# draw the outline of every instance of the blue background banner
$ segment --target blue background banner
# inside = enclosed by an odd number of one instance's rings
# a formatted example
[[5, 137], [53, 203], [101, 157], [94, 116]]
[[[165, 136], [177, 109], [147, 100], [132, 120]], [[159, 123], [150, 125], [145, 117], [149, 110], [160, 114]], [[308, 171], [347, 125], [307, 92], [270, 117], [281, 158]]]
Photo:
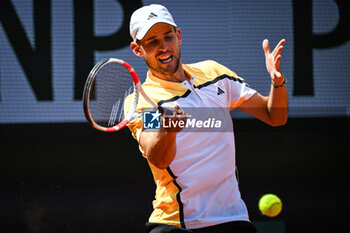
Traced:
[[[0, 47], [0, 123], [77, 122], [85, 122], [81, 100], [84, 82], [90, 70], [95, 63], [105, 57], [116, 57], [128, 61], [135, 68], [142, 80], [144, 80], [147, 68], [143, 60], [133, 55], [129, 47], [130, 41], [128, 26], [130, 15], [135, 8], [152, 3], [164, 4], [172, 13], [183, 35], [183, 43], [181, 47], [183, 63], [192, 63], [208, 59], [216, 60], [234, 71], [248, 82], [250, 86], [265, 95], [269, 93], [270, 81], [266, 71], [263, 51], [261, 47], [263, 39], [268, 38], [272, 48], [284, 37], [286, 42], [282, 60], [282, 67], [288, 82], [290, 109], [315, 107], [323, 110], [315, 112], [312, 116], [345, 116], [349, 115], [350, 97], [350, 55], [349, 30], [345, 23], [348, 12], [344, 1], [321, 0], [307, 1], [237, 1], [224, 0], [178, 1], [119, 1], [111, 0], [79, 1], [65, 0], [39, 1], [3, 0], [1, 6]], [[291, 111], [291, 116], [300, 117], [310, 116], [307, 112]], [[246, 118], [245, 114], [238, 114], [235, 118]]]

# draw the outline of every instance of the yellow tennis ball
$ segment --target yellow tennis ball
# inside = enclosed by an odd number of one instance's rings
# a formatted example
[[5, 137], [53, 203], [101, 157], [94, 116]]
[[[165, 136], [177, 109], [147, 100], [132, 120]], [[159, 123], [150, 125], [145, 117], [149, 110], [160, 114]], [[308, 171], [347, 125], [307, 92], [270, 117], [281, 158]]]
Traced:
[[262, 196], [259, 201], [259, 208], [262, 214], [269, 217], [274, 217], [276, 216], [281, 212], [282, 208], [282, 203], [280, 199], [280, 198], [273, 194], [266, 194]]

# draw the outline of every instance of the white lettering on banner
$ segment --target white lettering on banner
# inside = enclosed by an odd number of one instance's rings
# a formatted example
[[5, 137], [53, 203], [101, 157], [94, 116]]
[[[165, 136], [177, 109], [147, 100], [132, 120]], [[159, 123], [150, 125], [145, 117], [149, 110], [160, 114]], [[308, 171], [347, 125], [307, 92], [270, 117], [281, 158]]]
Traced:
[[195, 118], [184, 120], [175, 120], [167, 119], [163, 118], [162, 123], [163, 121], [163, 127], [166, 128], [174, 128], [178, 127], [183, 128], [214, 128], [216, 129], [221, 128], [222, 124], [222, 121], [214, 118], [209, 118], [206, 120], [198, 120]]

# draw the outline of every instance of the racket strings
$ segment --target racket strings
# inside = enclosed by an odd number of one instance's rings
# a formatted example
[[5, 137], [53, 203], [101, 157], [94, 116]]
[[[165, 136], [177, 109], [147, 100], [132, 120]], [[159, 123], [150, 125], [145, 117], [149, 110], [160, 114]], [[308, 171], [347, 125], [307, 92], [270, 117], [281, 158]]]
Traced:
[[99, 69], [95, 75], [94, 84], [93, 82], [90, 98], [89, 105], [90, 113], [95, 122], [99, 125], [106, 127], [111, 127], [118, 124], [120, 122], [125, 118], [124, 111], [124, 102], [127, 96], [133, 93], [134, 89], [133, 83], [129, 72], [127, 68], [120, 64], [115, 62], [111, 62], [106, 64]]

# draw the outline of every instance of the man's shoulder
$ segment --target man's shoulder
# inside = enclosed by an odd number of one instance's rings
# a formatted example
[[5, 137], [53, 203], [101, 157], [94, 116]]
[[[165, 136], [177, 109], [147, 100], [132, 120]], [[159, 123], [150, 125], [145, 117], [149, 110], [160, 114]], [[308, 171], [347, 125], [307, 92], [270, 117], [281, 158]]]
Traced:
[[191, 73], [196, 76], [200, 76], [205, 77], [211, 79], [217, 78], [219, 76], [223, 75], [232, 76], [236, 78], [239, 76], [234, 72], [225, 66], [213, 60], [206, 60], [199, 62], [190, 64], [186, 64], [186, 65], [190, 72]]
[[215, 70], [222, 68], [222, 65], [217, 62], [213, 60], [206, 60], [202, 61], [190, 64], [185, 64], [190, 68], [199, 70], [203, 72]]

